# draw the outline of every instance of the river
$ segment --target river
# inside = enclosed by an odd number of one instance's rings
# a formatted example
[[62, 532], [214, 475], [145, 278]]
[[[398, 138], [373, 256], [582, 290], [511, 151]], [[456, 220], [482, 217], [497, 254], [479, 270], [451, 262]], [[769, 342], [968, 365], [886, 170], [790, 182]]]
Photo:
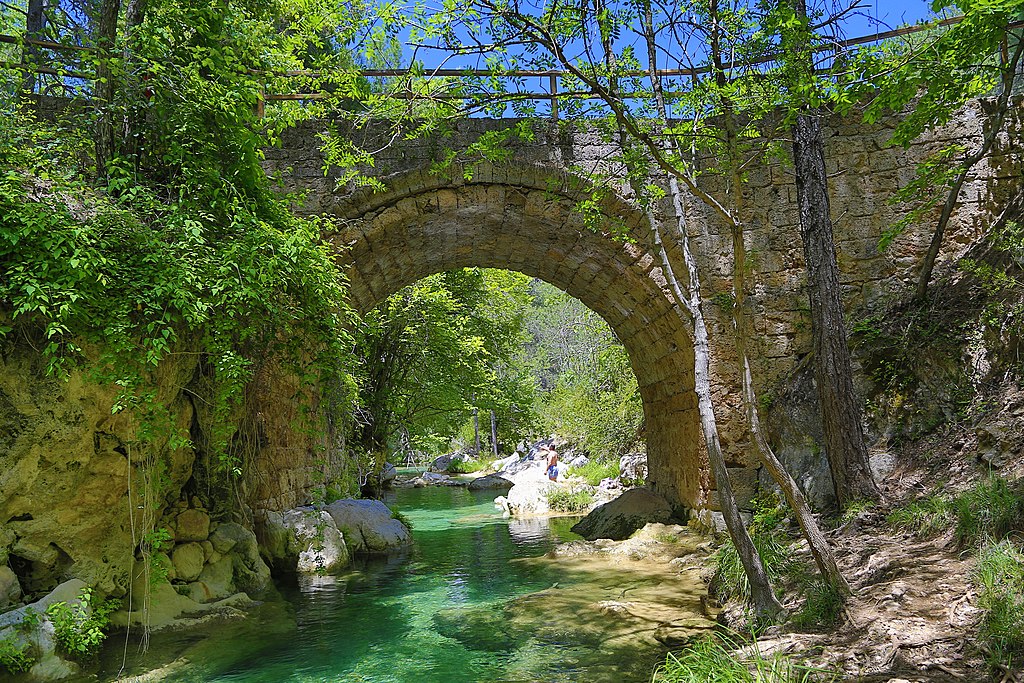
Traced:
[[[670, 592], [685, 616], [694, 616], [701, 586], [696, 578], [621, 561], [587, 556], [550, 559], [544, 556], [558, 543], [579, 538], [569, 531], [574, 518], [504, 520], [493, 507], [494, 492], [472, 492], [458, 486], [394, 490], [385, 501], [410, 519], [415, 543], [404, 555], [360, 560], [339, 576], [305, 577], [278, 586], [279, 592], [248, 617], [181, 633], [154, 633], [147, 655], [137, 654], [137, 643], [113, 634], [105, 648], [99, 680], [162, 680], [185, 683], [269, 683], [273, 682], [432, 683], [537, 682], [637, 683], [650, 680], [652, 669], [665, 652], [653, 638], [637, 638], [638, 623], [658, 620], [658, 615], [623, 620], [616, 610], [650, 611], [650, 596]], [[628, 590], [631, 602], [620, 602]]]

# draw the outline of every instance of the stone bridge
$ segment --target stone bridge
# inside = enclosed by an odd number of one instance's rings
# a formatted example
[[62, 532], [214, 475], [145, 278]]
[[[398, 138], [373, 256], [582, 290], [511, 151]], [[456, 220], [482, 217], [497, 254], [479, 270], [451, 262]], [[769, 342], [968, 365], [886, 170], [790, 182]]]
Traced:
[[[574, 210], [582, 185], [572, 169], [602, 168], [611, 149], [593, 130], [550, 127], [530, 142], [517, 143], [507, 163], [478, 163], [467, 178], [462, 166], [440, 174], [429, 170], [447, 149], [457, 149], [486, 132], [513, 122], [476, 119], [462, 121], [449, 138], [406, 141], [387, 147], [375, 157], [373, 173], [385, 186], [379, 191], [337, 189], [334, 169], [325, 170], [318, 150], [320, 127], [312, 122], [285, 134], [280, 148], [266, 151], [267, 170], [280, 173], [290, 188], [307, 191], [305, 211], [335, 215], [337, 229], [327, 236], [350, 278], [352, 305], [365, 313], [402, 288], [436, 272], [468, 266], [503, 268], [541, 278], [582, 301], [607, 321], [626, 348], [639, 383], [646, 421], [651, 486], [677, 503], [690, 508], [714, 507], [713, 483], [705, 461], [693, 390], [693, 355], [686, 317], [672, 305], [640, 211], [622, 193], [601, 203], [606, 231], [588, 229]], [[949, 141], [977, 141], [987, 116], [983, 101], [961, 111], [950, 125], [907, 150], [888, 146], [893, 121], [869, 126], [854, 120], [831, 120], [825, 136], [844, 301], [850, 318], [862, 317], [909, 292], [935, 219], [909, 229], [886, 253], [878, 253], [878, 239], [903, 210], [888, 201], [912, 177], [916, 163]], [[790, 167], [777, 162], [753, 168], [748, 175], [750, 304], [758, 339], [752, 352], [756, 385], [764, 393], [787, 379], [810, 349], [810, 318], [805, 294], [794, 181]], [[760, 475], [741, 420], [736, 365], [726, 312], [713, 303], [716, 295], [730, 291], [730, 233], [698, 202], [687, 207], [689, 232], [699, 255], [713, 347], [713, 371], [722, 439], [742, 504], [755, 494]], [[1021, 171], [1013, 140], [1002, 140], [996, 153], [965, 186], [942, 259], [949, 264], [980, 234]], [[775, 443], [784, 459], [799, 450], [817, 449], [812, 434]], [[817, 469], [796, 473], [806, 486], [829, 487], [823, 457]], [[630, 240], [612, 239], [612, 225], [627, 227]]]

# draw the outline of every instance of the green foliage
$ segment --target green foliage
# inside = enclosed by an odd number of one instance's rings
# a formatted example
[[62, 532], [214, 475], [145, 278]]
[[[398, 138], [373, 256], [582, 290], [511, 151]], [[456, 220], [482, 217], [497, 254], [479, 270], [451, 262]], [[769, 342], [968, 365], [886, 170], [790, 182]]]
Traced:
[[804, 585], [802, 591], [805, 597], [805, 601], [802, 607], [792, 618], [793, 624], [799, 627], [818, 627], [829, 628], [838, 624], [842, 620], [844, 601], [843, 596], [830, 585], [823, 580], [812, 580]]
[[735, 653], [747, 643], [725, 636], [707, 636], [689, 643], [684, 650], [667, 654], [665, 662], [656, 670], [653, 679], [654, 683], [809, 683], [813, 681], [833, 681], [839, 678], [835, 673], [805, 666], [780, 653], [769, 655], [762, 654], [754, 641], [752, 652], [742, 660]]
[[75, 658], [86, 658], [95, 654], [106, 637], [105, 630], [109, 624], [109, 615], [121, 605], [117, 600], [97, 601], [91, 588], [83, 588], [76, 602], [71, 604], [61, 601], [52, 603], [47, 607], [46, 615], [54, 627], [56, 641], [65, 652]]
[[545, 494], [550, 509], [557, 512], [580, 514], [586, 512], [593, 503], [594, 495], [590, 490], [582, 488], [573, 488], [558, 486], [550, 486]]
[[400, 510], [394, 509], [391, 513], [392, 518], [397, 520], [410, 530], [412, 530], [413, 526], [411, 520], [404, 514]]
[[[113, 411], [130, 410], [137, 419], [136, 442], [188, 446], [188, 431], [181, 430], [156, 391], [157, 377], [173, 364], [197, 358], [202, 378], [195, 397], [208, 413], [203, 445], [217, 474], [238, 476], [245, 466], [244, 440], [235, 438], [250, 381], [268, 365], [301, 378], [305, 386], [337, 387], [343, 395], [350, 347], [344, 282], [321, 238], [323, 220], [297, 218], [290, 209], [291, 197], [277, 195], [261, 165], [263, 148], [273, 144], [281, 130], [308, 114], [298, 106], [273, 109], [268, 119], [258, 119], [255, 106], [268, 82], [262, 71], [310, 66], [313, 45], [323, 45], [321, 19], [338, 28], [340, 42], [354, 19], [339, 8], [288, 0], [268, 6], [160, 0], [147, 3], [145, 19], [118, 47], [110, 65], [117, 84], [115, 100], [96, 108], [118, 122], [114, 156], [107, 168], [96, 170], [93, 158], [93, 108], [70, 108], [54, 122], [37, 121], [8, 97], [0, 107], [0, 337], [17, 332], [42, 351], [48, 374], [62, 376], [82, 365], [96, 382], [121, 388]], [[323, 416], [307, 410], [308, 430], [324, 430]], [[146, 495], [160, 497], [161, 476], [151, 477]], [[321, 50], [316, 64], [341, 66], [341, 61]]]
[[589, 485], [594, 486], [598, 486], [603, 479], [610, 478], [618, 478], [621, 472], [619, 461], [615, 460], [611, 462], [603, 463], [596, 460], [590, 460], [585, 465], [572, 467], [569, 471], [568, 475], [580, 477]]
[[481, 459], [471, 459], [467, 460], [453, 460], [446, 471], [453, 474], [468, 474], [478, 472], [487, 469], [488, 463]]
[[906, 530], [925, 537], [936, 534], [951, 527], [955, 521], [950, 500], [946, 497], [936, 494], [932, 494], [892, 510], [887, 516], [887, 522], [895, 528]]
[[500, 441], [515, 442], [531, 429], [533, 422], [533, 382], [526, 370], [514, 361], [521, 348], [523, 311], [528, 303], [528, 278], [519, 274], [473, 268], [436, 274], [398, 292], [365, 318], [356, 334], [359, 365], [360, 402], [356, 422], [356, 443], [366, 451], [415, 449], [433, 453], [447, 448], [477, 407], [483, 433], [489, 435], [489, 411], [495, 411]]
[[998, 58], [1001, 42], [1006, 35], [1008, 24], [1018, 18], [1024, 7], [1022, 0], [939, 0], [932, 3], [933, 12], [950, 9], [964, 18], [958, 23], [902, 45], [891, 41], [862, 49], [847, 71], [851, 77], [858, 79], [864, 91], [870, 90], [871, 98], [865, 112], [867, 121], [877, 121], [885, 112], [902, 111], [909, 104], [914, 105], [909, 113], [903, 115], [893, 135], [893, 143], [906, 146], [925, 131], [948, 122], [963, 103], [974, 97], [988, 93], [999, 81]]
[[982, 547], [974, 574], [974, 579], [978, 592], [978, 606], [985, 611], [979, 626], [978, 640], [987, 648], [990, 665], [1000, 663], [1013, 669], [1017, 668], [1024, 654], [1024, 555], [1012, 540], [1008, 539], [999, 542], [989, 543]]
[[545, 283], [534, 282], [533, 304], [527, 312], [526, 326], [530, 337], [525, 348], [524, 359], [542, 392], [538, 406], [543, 432], [558, 434], [588, 453], [593, 460], [611, 462], [636, 449], [642, 436], [643, 412], [638, 387], [626, 352], [605, 322], [579, 301]]
[[19, 643], [15, 637], [8, 637], [0, 640], [0, 670], [4, 670], [9, 674], [18, 674], [29, 670], [36, 661], [31, 651], [31, 646], [27, 643]]
[[[791, 548], [782, 524], [786, 517], [786, 510], [776, 497], [753, 500], [754, 516], [748, 530], [771, 584], [778, 585], [778, 579], [793, 570], [795, 565]], [[715, 568], [709, 589], [718, 599], [724, 601], [732, 597], [748, 600], [750, 596], [749, 582], [735, 547], [731, 541], [727, 541], [711, 558]]]
[[965, 545], [975, 545], [991, 540], [1001, 540], [1013, 532], [1024, 529], [1024, 494], [1019, 483], [1012, 486], [1003, 478], [993, 475], [986, 480], [977, 484], [954, 499], [951, 505], [956, 521], [956, 535], [959, 542]]

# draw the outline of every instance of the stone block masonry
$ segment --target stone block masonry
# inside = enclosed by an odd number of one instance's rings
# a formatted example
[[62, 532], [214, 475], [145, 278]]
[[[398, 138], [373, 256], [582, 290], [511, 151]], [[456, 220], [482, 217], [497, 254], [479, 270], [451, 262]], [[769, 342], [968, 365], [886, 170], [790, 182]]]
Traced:
[[[609, 323], [626, 347], [640, 385], [647, 425], [651, 485], [670, 499], [689, 507], [714, 506], [713, 481], [705, 465], [693, 391], [693, 361], [688, 322], [673, 304], [643, 217], [609, 162], [615, 151], [593, 130], [552, 126], [539, 130], [534, 140], [509, 143], [513, 153], [507, 163], [455, 167], [441, 174], [430, 170], [447, 149], [460, 150], [486, 132], [515, 124], [512, 120], [469, 119], [456, 123], [449, 136], [384, 145], [385, 131], [364, 146], [378, 150], [372, 172], [387, 188], [379, 193], [336, 186], [337, 169], [322, 170], [317, 121], [284, 133], [281, 148], [266, 150], [267, 172], [280, 173], [291, 190], [307, 191], [305, 212], [335, 215], [337, 227], [325, 236], [338, 250], [338, 263], [349, 273], [353, 307], [364, 313], [401, 288], [438, 271], [467, 266], [506, 268], [544, 279], [583, 301]], [[905, 149], [888, 145], [896, 118], [868, 126], [855, 118], [831, 118], [825, 129], [832, 207], [844, 300], [850, 320], [872, 313], [911, 292], [937, 213], [901, 234], [887, 251], [879, 252], [879, 240], [907, 209], [890, 203], [894, 192], [911, 181], [915, 164], [951, 141], [976, 147], [987, 119], [988, 102], [978, 100], [957, 113], [948, 125]], [[758, 335], [752, 352], [756, 386], [764, 393], [786, 378], [810, 349], [810, 327], [792, 167], [777, 161], [749, 169], [747, 232], [751, 318]], [[739, 402], [739, 377], [727, 310], [715, 304], [715, 295], [731, 291], [731, 237], [725, 226], [695, 199], [687, 204], [687, 226], [702, 268], [702, 289], [713, 347], [713, 370], [722, 439], [731, 468], [755, 466]], [[982, 236], [990, 220], [1020, 186], [1021, 157], [1015, 132], [974, 172], [948, 230], [939, 268], [948, 267]], [[574, 170], [608, 173], [620, 193], [604, 200], [602, 223], [595, 232], [584, 224], [576, 209], [586, 187]], [[623, 223], [627, 228], [629, 243], [610, 237]], [[1007, 130], [1018, 131], [1021, 111], [1018, 103]], [[709, 178], [705, 189], [715, 192], [714, 178]]]

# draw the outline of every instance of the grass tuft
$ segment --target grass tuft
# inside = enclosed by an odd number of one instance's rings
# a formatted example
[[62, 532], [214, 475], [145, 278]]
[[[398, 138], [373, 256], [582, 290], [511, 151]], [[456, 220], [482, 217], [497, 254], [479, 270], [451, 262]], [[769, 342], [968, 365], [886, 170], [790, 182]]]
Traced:
[[980, 552], [974, 578], [978, 591], [978, 606], [986, 611], [979, 625], [978, 641], [987, 647], [990, 665], [1001, 663], [1013, 669], [1024, 659], [1024, 555], [1014, 542], [1008, 539], [983, 546]]
[[887, 516], [887, 521], [892, 527], [908, 531], [923, 537], [932, 536], [950, 527], [953, 523], [954, 519], [952, 507], [950, 500], [937, 494], [933, 494], [893, 510]]
[[978, 545], [990, 540], [1001, 540], [1014, 531], [1024, 529], [1024, 498], [1019, 485], [1011, 486], [1004, 478], [993, 476], [956, 497], [952, 503], [952, 509], [956, 519], [956, 536], [961, 545]]
[[[791, 572], [794, 567], [794, 561], [788, 539], [782, 527], [787, 512], [777, 497], [753, 500], [754, 516], [749, 529], [752, 541], [759, 554], [770, 582], [776, 586], [779, 578]], [[709, 586], [709, 591], [721, 602], [735, 596], [747, 600], [750, 596], [749, 583], [735, 546], [729, 540], [711, 557], [715, 567], [715, 571]]]
[[571, 467], [570, 474], [581, 478], [588, 484], [592, 486], [598, 486], [603, 479], [610, 478], [618, 478], [621, 472], [619, 463], [618, 461], [603, 463], [596, 460], [591, 460], [585, 465], [578, 467]]
[[486, 469], [488, 463], [482, 460], [473, 459], [467, 460], [453, 460], [448, 467], [446, 471], [452, 474], [468, 474], [480, 471]]
[[743, 644], [726, 637], [710, 636], [694, 641], [684, 651], [667, 654], [665, 662], [655, 671], [653, 683], [809, 683], [813, 681], [834, 681], [838, 677], [833, 673], [801, 665], [781, 654], [768, 656], [761, 653], [754, 643], [752, 652], [740, 659], [735, 652]]
[[844, 600], [842, 595], [826, 582], [820, 579], [816, 579], [806, 584], [803, 591], [806, 597], [806, 601], [800, 611], [793, 616], [793, 624], [799, 627], [834, 627], [842, 620]]

